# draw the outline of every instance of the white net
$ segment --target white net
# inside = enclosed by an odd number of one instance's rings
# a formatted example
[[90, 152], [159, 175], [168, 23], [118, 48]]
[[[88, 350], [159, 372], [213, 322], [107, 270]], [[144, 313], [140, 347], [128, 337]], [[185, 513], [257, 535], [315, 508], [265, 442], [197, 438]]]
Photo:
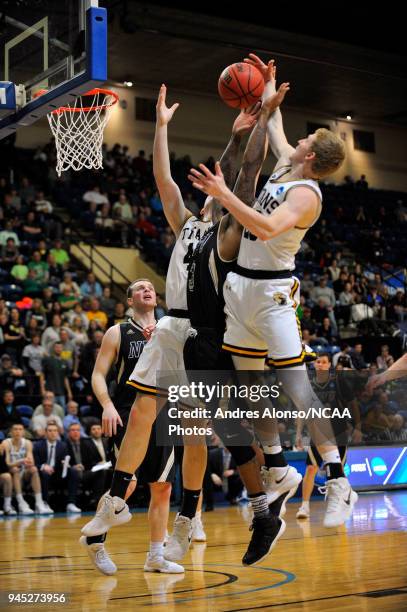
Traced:
[[[84, 168], [91, 169], [99, 169], [103, 167], [102, 147], [104, 130], [110, 116], [111, 107], [118, 101], [114, 93], [103, 90], [93, 90], [84, 96], [78, 97], [73, 103], [48, 114], [48, 119], [51, 130], [54, 135], [57, 155], [57, 162], [56, 169], [59, 177], [63, 171], [71, 169], [77, 171]], [[90, 99], [89, 94], [94, 97]]]

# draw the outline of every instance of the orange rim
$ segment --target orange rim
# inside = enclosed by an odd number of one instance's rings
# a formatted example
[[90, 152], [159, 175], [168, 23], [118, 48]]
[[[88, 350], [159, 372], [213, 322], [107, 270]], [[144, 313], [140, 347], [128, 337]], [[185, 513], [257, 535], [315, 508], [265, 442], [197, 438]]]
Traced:
[[102, 94], [112, 96], [113, 100], [107, 104], [103, 104], [95, 106], [81, 107], [74, 107], [64, 106], [59, 108], [52, 111], [52, 114], [59, 114], [63, 112], [87, 112], [101, 110], [106, 109], [112, 106], [118, 102], [119, 98], [118, 94], [110, 90], [98, 88], [95, 88], [85, 93], [78, 97], [84, 96]]

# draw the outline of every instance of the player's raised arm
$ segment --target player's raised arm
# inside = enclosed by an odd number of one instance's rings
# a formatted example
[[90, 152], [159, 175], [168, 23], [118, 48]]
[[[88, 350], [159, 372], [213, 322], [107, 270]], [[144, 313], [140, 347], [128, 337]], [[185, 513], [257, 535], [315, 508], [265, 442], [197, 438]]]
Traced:
[[115, 363], [117, 356], [117, 352], [120, 340], [120, 333], [119, 326], [115, 325], [107, 330], [103, 338], [102, 344], [95, 363], [91, 381], [93, 390], [97, 399], [103, 408], [102, 423], [102, 432], [106, 435], [110, 436], [117, 433], [117, 424], [123, 425], [122, 421], [110, 397], [107, 386], [106, 379], [111, 367]]
[[193, 214], [185, 207], [181, 193], [178, 186], [173, 179], [171, 174], [168, 145], [168, 125], [179, 105], [177, 102], [169, 109], [166, 104], [166, 85], [161, 85], [156, 107], [156, 127], [153, 154], [153, 170], [155, 179], [162, 203], [165, 215], [168, 222], [175, 234], [178, 235], [187, 218]]
[[[289, 144], [284, 131], [282, 115], [278, 106], [275, 111], [270, 116], [268, 122], [268, 134], [270, 147], [274, 155], [277, 159], [277, 168], [290, 163], [289, 162], [290, 157], [295, 149]], [[264, 76], [268, 66], [256, 55], [252, 53], [244, 61], [254, 66], [261, 71]], [[272, 82], [275, 91], [276, 73], [275, 66], [274, 68]]]
[[283, 233], [297, 226], [307, 227], [314, 221], [320, 208], [320, 202], [316, 193], [307, 187], [298, 186], [290, 190], [285, 201], [268, 217], [249, 207], [226, 187], [218, 161], [215, 174], [211, 173], [204, 165], [200, 164], [201, 172], [191, 168], [191, 173], [188, 177], [196, 188], [216, 198], [245, 228], [262, 241], [266, 241]]

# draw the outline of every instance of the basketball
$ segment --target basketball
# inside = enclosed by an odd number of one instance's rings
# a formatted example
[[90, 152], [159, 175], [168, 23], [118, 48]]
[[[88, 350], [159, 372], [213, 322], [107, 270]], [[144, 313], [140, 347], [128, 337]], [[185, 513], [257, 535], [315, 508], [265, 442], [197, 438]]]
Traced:
[[244, 109], [252, 105], [258, 101], [262, 95], [264, 88], [264, 80], [260, 71], [255, 67], [245, 63], [235, 63], [225, 68], [219, 77], [218, 86], [219, 95], [226, 104], [231, 107]]

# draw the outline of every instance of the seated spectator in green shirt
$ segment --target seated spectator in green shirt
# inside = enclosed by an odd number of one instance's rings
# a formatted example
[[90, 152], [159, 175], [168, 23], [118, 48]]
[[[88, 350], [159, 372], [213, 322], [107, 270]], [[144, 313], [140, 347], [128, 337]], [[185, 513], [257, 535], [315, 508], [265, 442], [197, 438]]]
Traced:
[[58, 296], [58, 301], [61, 305], [63, 311], [67, 311], [73, 309], [79, 301], [77, 297], [71, 292], [71, 288], [69, 286], [65, 286], [62, 294]]
[[28, 267], [31, 272], [32, 269], [35, 273], [35, 278], [38, 283], [43, 286], [47, 283], [49, 276], [49, 267], [48, 263], [41, 260], [41, 255], [39, 251], [34, 251], [32, 256], [32, 260], [29, 262]]
[[20, 255], [16, 260], [16, 264], [12, 267], [11, 272], [11, 276], [18, 281], [22, 282], [22, 281], [26, 280], [28, 276], [29, 270], [28, 266], [24, 263], [24, 256]]
[[43, 288], [42, 284], [37, 281], [35, 270], [31, 269], [28, 274], [28, 276], [23, 282], [23, 289], [25, 293], [30, 295], [37, 294], [41, 294]]
[[69, 256], [66, 250], [62, 246], [62, 241], [58, 238], [54, 243], [54, 248], [52, 248], [50, 252], [55, 258], [56, 263], [61, 266], [66, 267], [70, 260]]

